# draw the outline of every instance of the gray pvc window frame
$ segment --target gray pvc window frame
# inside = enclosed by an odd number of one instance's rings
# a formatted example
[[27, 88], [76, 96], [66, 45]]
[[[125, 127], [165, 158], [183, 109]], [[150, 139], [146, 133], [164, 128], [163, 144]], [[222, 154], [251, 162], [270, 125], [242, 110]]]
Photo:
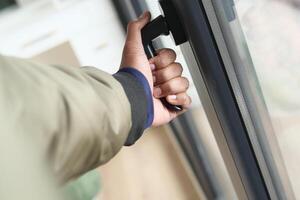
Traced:
[[[238, 104], [247, 129], [249, 137], [251, 142], [270, 195], [271, 199], [295, 199], [295, 198], [282, 157], [277, 140], [274, 136], [275, 134], [268, 110], [263, 98], [262, 92], [259, 83], [249, 50], [245, 44], [246, 40], [243, 33], [235, 8], [235, 4], [233, 0], [202, 0], [205, 9], [219, 49]], [[232, 31], [234, 26], [234, 34]], [[238, 35], [238, 40], [235, 39]]]
[[[191, 50], [196, 59], [198, 66], [189, 66], [197, 89], [200, 95], [206, 112], [212, 128], [218, 143], [231, 178], [239, 199], [270, 199], [270, 194], [268, 190], [256, 157], [244, 120], [242, 116], [227, 73], [209, 21], [202, 1], [196, 0], [183, 1], [177, 0], [172, 0], [175, 4], [188, 36]], [[186, 56], [190, 56], [191, 52], [186, 48], [182, 50]]]

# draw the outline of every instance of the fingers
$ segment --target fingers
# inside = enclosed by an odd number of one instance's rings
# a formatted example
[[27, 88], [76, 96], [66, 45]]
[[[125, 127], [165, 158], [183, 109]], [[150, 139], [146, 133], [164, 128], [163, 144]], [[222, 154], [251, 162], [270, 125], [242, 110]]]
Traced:
[[174, 50], [170, 49], [162, 49], [157, 51], [157, 56], [154, 57], [149, 60], [150, 64], [154, 64], [156, 68], [156, 70], [158, 70], [166, 67], [172, 63], [175, 62], [176, 58], [176, 54]]
[[169, 103], [173, 105], [178, 105], [183, 107], [183, 109], [187, 109], [191, 104], [192, 100], [191, 99], [187, 94], [186, 92], [182, 92], [184, 93], [180, 93], [175, 95], [168, 95], [166, 98]]
[[182, 65], [179, 63], [172, 63], [166, 67], [157, 71], [153, 71], [154, 80], [154, 84], [157, 85], [164, 83], [167, 81], [181, 76], [183, 71]]
[[148, 12], [143, 13], [137, 20], [129, 22], [127, 29], [127, 41], [136, 42], [142, 42], [141, 37], [141, 32], [140, 32], [143, 27], [149, 22], [151, 17], [150, 12], [146, 11]]
[[176, 94], [184, 92], [188, 89], [189, 85], [189, 82], [187, 78], [183, 77], [179, 77], [172, 79], [162, 84], [155, 87], [153, 91], [154, 97], [158, 98], [165, 97], [169, 95]]

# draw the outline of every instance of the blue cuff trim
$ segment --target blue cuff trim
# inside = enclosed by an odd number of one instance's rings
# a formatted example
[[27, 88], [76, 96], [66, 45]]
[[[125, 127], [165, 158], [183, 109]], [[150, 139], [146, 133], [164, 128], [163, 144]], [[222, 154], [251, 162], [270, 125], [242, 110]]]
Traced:
[[132, 75], [140, 82], [144, 89], [146, 95], [147, 101], [147, 118], [146, 122], [144, 126], [145, 129], [151, 126], [153, 122], [154, 116], [154, 112], [153, 99], [151, 89], [148, 82], [146, 78], [142, 73], [137, 70], [133, 68], [123, 68], [118, 71], [120, 72], [124, 72], [128, 73]]

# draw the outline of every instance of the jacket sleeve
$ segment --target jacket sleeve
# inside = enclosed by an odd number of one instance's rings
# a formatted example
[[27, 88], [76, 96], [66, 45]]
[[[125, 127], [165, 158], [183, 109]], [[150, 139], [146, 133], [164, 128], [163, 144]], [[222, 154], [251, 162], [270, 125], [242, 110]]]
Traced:
[[110, 160], [120, 149], [124, 144], [130, 132], [143, 132], [147, 116], [146, 96], [142, 87], [134, 77], [127, 74], [118, 74], [118, 78], [92, 67], [85, 67], [81, 68], [43, 65], [19, 59], [0, 56], [0, 115], [5, 115], [6, 123], [12, 125], [14, 131], [8, 134], [22, 133], [35, 142], [38, 151], [42, 152], [47, 157], [52, 170], [64, 182], [80, 175]]

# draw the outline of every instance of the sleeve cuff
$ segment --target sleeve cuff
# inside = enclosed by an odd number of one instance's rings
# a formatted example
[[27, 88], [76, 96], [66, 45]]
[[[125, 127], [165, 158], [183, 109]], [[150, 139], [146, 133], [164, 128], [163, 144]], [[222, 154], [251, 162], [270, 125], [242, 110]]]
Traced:
[[127, 139], [124, 146], [129, 146], [133, 144], [142, 136], [143, 132], [146, 128], [150, 127], [153, 121], [154, 116], [154, 112], [152, 94], [149, 84], [147, 80], [143, 74], [137, 70], [132, 68], [123, 68], [113, 75], [115, 79], [117, 79], [121, 84], [126, 94], [131, 105], [132, 127], [130, 131]]

